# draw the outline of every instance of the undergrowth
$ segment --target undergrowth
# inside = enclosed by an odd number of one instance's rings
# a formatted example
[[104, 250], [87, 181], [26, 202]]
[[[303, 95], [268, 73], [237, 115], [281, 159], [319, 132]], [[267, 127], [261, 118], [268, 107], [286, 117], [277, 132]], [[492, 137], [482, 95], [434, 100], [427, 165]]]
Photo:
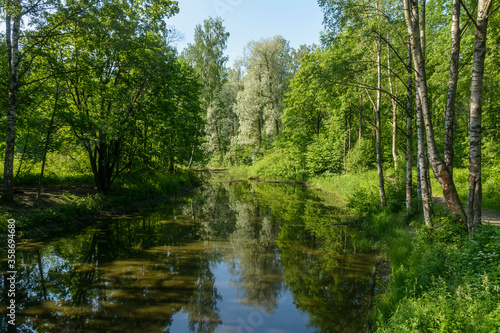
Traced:
[[[311, 180], [313, 184], [329, 192], [341, 193], [347, 206], [355, 216], [350, 219], [351, 224], [372, 241], [372, 245], [378, 248], [391, 266], [390, 282], [380, 291], [372, 316], [375, 332], [500, 332], [500, 228], [484, 225], [478, 233], [468, 236], [466, 227], [436, 208], [432, 223], [434, 227], [425, 226], [422, 220], [419, 200], [414, 200], [414, 207], [410, 212], [406, 212], [403, 179], [395, 177], [386, 183], [386, 207], [380, 208], [376, 172], [373, 171], [361, 174], [337, 176], [318, 177]], [[459, 172], [455, 177], [460, 179], [463, 175]]]

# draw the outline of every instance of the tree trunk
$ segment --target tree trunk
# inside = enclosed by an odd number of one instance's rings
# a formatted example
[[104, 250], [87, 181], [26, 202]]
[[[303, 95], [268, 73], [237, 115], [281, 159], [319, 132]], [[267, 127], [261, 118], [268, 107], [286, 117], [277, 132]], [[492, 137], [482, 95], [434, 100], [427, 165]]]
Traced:
[[2, 199], [6, 202], [14, 202], [13, 187], [14, 162], [15, 148], [17, 106], [18, 102], [17, 97], [19, 87], [18, 76], [19, 54], [19, 39], [20, 23], [21, 19], [20, 14], [11, 14], [16, 12], [18, 6], [13, 6], [17, 8], [7, 8], [6, 23], [6, 42], [9, 66], [9, 78], [8, 99], [7, 120], [5, 157], [4, 166]]
[[377, 42], [377, 97], [375, 114], [376, 120], [376, 157], [378, 173], [379, 183], [379, 192], [381, 204], [382, 208], [386, 205], [385, 198], [385, 190], [383, 172], [382, 160], [381, 137], [381, 43], [379, 39]]
[[484, 66], [486, 51], [486, 40], [488, 20], [488, 15], [492, 0], [478, 0], [478, 14], [475, 32], [475, 41], [472, 80], [471, 86], [470, 133], [469, 172], [468, 214], [468, 223], [469, 233], [480, 227], [481, 219], [482, 186], [481, 177], [481, 134], [483, 86]]
[[426, 225], [431, 225], [431, 216], [430, 193], [428, 184], [428, 180], [429, 176], [428, 169], [429, 166], [427, 162], [425, 144], [425, 139], [423, 131], [423, 120], [421, 100], [417, 91], [416, 93], [416, 108], [417, 130], [417, 134], [418, 148], [417, 152], [418, 156], [418, 166], [420, 177], [419, 177], [421, 193], [422, 205], [424, 216], [424, 218]]
[[420, 97], [427, 138], [428, 152], [432, 168], [435, 176], [440, 183], [443, 190], [444, 198], [450, 212], [464, 221], [466, 216], [452, 178], [444, 161], [438, 153], [434, 137], [434, 131], [432, 121], [432, 116], [428, 99], [426, 74], [424, 54], [421, 45], [421, 38], [416, 33], [419, 29], [419, 17], [418, 4], [416, 0], [412, 0], [411, 7], [409, 0], [403, 0], [405, 11], [405, 17], [410, 38], [414, 66], [417, 72], [417, 84]]
[[359, 120], [359, 125], [358, 142], [361, 142], [362, 140], [362, 126], [363, 122], [362, 111], [363, 102], [362, 98], [362, 94], [360, 92], [360, 103], [358, 112]]
[[407, 65], [408, 76], [407, 97], [407, 108], [406, 112], [407, 120], [407, 132], [406, 136], [407, 140], [406, 159], [406, 207], [407, 211], [410, 211], [412, 207], [412, 182], [413, 152], [413, 127], [412, 108], [413, 104], [412, 102], [413, 96], [412, 83], [413, 85], [412, 79], [411, 56], [411, 51], [409, 45], [407, 47], [408, 64]]
[[459, 27], [460, 19], [460, 0], [454, 0], [453, 5], [453, 12], [451, 32], [452, 45], [449, 80], [448, 87], [446, 111], [446, 119], [444, 143], [444, 159], [451, 177], [453, 177], [453, 169], [454, 149], [453, 144], [454, 140], [455, 120], [455, 103], [458, 79], [461, 31]]
[[[388, 75], [388, 79], [391, 97], [391, 102], [393, 119], [392, 120], [392, 152], [395, 172], [397, 172], [398, 165], [397, 144], [397, 103], [392, 82], [391, 76], [391, 72], [390, 49], [388, 42], [387, 44], [387, 55]], [[389, 35], [386, 40], [389, 42]]]

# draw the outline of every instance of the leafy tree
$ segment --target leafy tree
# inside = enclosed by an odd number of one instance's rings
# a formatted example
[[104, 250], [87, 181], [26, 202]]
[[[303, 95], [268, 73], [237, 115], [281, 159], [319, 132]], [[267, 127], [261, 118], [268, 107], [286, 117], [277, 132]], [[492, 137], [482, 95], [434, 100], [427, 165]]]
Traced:
[[221, 157], [226, 153], [228, 144], [228, 139], [226, 135], [227, 130], [224, 125], [225, 114], [221, 102], [221, 93], [222, 87], [226, 78], [225, 65], [229, 59], [224, 54], [230, 34], [226, 32], [221, 18], [209, 18], [203, 22], [203, 25], [197, 25], [195, 29], [194, 44], [190, 44], [184, 54], [189, 63], [191, 63], [195, 69], [203, 86], [202, 95], [202, 106], [206, 113], [206, 128], [207, 140], [206, 144], [208, 153], [217, 152]]
[[283, 110], [283, 94], [286, 90], [291, 69], [290, 50], [288, 42], [280, 36], [276, 36], [270, 39], [249, 43], [247, 47], [249, 55], [245, 62], [247, 74], [243, 80], [243, 90], [238, 94], [236, 110], [240, 123], [240, 142], [247, 145], [256, 146], [258, 151], [262, 146], [264, 137], [271, 139], [279, 134], [282, 128], [281, 117]]
[[[101, 193], [108, 194], [111, 190], [111, 185], [118, 175], [131, 167], [136, 156], [147, 148], [148, 141], [163, 128], [156, 126], [160, 118], [170, 112], [161, 102], [168, 99], [176, 105], [187, 105], [185, 100], [165, 91], [158, 91], [158, 87], [163, 87], [179, 78], [179, 66], [176, 61], [174, 52], [166, 43], [166, 32], [163, 19], [175, 14], [178, 10], [175, 2], [168, 0], [154, 3], [146, 2], [136, 5], [132, 5], [125, 1], [106, 1], [90, 8], [86, 16], [72, 21], [63, 28], [64, 38], [59, 46], [65, 60], [62, 65], [67, 73], [74, 68], [74, 73], [63, 76], [67, 91], [67, 102], [70, 106], [66, 113], [66, 119], [71, 127], [73, 133], [86, 150], [97, 187]], [[161, 98], [154, 99], [160, 93]]]

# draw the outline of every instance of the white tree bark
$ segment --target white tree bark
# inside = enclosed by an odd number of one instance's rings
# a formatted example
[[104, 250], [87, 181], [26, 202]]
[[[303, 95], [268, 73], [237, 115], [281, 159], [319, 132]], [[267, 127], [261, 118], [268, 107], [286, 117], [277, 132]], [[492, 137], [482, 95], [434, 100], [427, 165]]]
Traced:
[[7, 8], [6, 23], [6, 42], [9, 66], [9, 79], [8, 102], [7, 117], [6, 140], [6, 146], [3, 177], [4, 181], [3, 186], [2, 199], [6, 202], [14, 202], [13, 189], [14, 157], [15, 151], [16, 120], [17, 114], [17, 103], [18, 105], [17, 95], [19, 87], [18, 73], [19, 57], [19, 34], [21, 17], [17, 9], [18, 5], [14, 5], [13, 8]]
[[452, 46], [450, 66], [446, 112], [446, 119], [444, 143], [444, 158], [450, 174], [453, 177], [453, 169], [454, 149], [453, 144], [454, 140], [455, 120], [455, 103], [458, 79], [461, 31], [459, 27], [460, 19], [460, 0], [454, 0], [453, 5], [453, 11], [451, 32]]
[[469, 173], [468, 213], [468, 224], [469, 232], [473, 231], [479, 227], [481, 222], [482, 183], [481, 180], [481, 133], [482, 111], [484, 65], [486, 53], [486, 39], [489, 11], [491, 6], [492, 0], [478, 0], [478, 14], [476, 23], [473, 67], [471, 88], [470, 131]]
[[407, 122], [407, 131], [406, 136], [407, 140], [406, 159], [406, 208], [409, 212], [412, 208], [412, 192], [413, 186], [412, 182], [413, 152], [413, 125], [412, 108], [413, 104], [412, 102], [413, 96], [412, 83], [411, 50], [408, 44], [407, 49], [408, 64], [407, 67], [408, 74], [407, 97], [407, 108], [406, 112]]
[[419, 17], [418, 2], [415, 0], [411, 0], [411, 7], [409, 0], [403, 0], [405, 12], [405, 17], [410, 38], [411, 47], [414, 66], [417, 72], [417, 85], [422, 107], [423, 118], [426, 132], [429, 160], [434, 172], [435, 176], [441, 184], [445, 201], [451, 213], [457, 216], [464, 222], [466, 216], [452, 178], [444, 161], [439, 154], [437, 148], [434, 137], [434, 131], [432, 121], [432, 116], [427, 91], [427, 81], [424, 55], [421, 43], [421, 39], [418, 34], [419, 28]]
[[428, 180], [429, 176], [428, 170], [429, 166], [427, 160], [427, 153], [425, 147], [425, 139], [422, 108], [421, 100], [418, 91], [416, 93], [416, 108], [417, 130], [417, 138], [418, 146], [417, 150], [418, 158], [418, 166], [420, 177], [419, 176], [423, 212], [426, 225], [431, 225], [431, 199]]
[[376, 160], [378, 172], [379, 182], [379, 192], [381, 204], [382, 208], [386, 205], [385, 198], [385, 189], [383, 173], [382, 159], [381, 136], [381, 71], [381, 43], [380, 39], [376, 41], [377, 53], [377, 94], [375, 115], [376, 119]]
[[398, 167], [397, 140], [397, 107], [398, 107], [394, 89], [391, 77], [391, 67], [390, 54], [389, 39], [389, 35], [387, 38], [387, 57], [388, 81], [390, 90], [391, 98], [392, 113], [393, 117], [392, 122], [392, 152], [395, 172], [397, 172]]

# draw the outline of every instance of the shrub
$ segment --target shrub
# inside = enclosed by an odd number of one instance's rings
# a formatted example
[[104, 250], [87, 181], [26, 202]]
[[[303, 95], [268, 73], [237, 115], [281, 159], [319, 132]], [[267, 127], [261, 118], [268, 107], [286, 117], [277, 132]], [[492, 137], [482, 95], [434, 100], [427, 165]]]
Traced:
[[285, 149], [275, 149], [266, 154], [263, 158], [257, 161], [253, 166], [249, 168], [250, 177], [256, 177], [271, 180], [291, 180], [304, 181], [307, 179], [308, 173], [302, 169], [298, 160], [292, 157], [290, 153]]
[[366, 139], [357, 143], [351, 151], [347, 154], [346, 163], [346, 170], [350, 173], [361, 173], [373, 168], [376, 162], [375, 152], [372, 141]]
[[316, 137], [314, 141], [308, 146], [306, 156], [306, 164], [307, 170], [313, 174], [321, 174], [327, 172], [335, 174], [342, 172], [343, 166], [342, 143], [338, 141], [334, 141], [323, 134]]

